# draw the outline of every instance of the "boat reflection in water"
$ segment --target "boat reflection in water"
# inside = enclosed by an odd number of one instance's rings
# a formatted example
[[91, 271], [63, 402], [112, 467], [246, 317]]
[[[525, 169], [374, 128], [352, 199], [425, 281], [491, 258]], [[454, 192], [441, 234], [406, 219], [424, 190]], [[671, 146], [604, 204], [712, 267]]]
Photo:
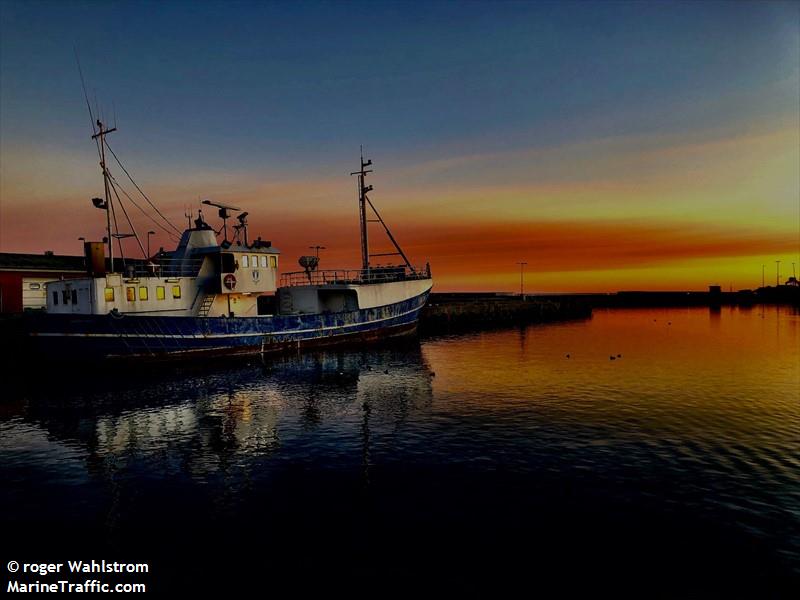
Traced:
[[[155, 375], [142, 382], [141, 376], [94, 381], [89, 388], [64, 384], [28, 389], [15, 404], [5, 407], [13, 413], [2, 435], [12, 461], [19, 456], [19, 469], [8, 463], [16, 487], [27, 500], [19, 515], [20, 503], [13, 504], [20, 522], [38, 522], [47, 514], [56, 539], [83, 539], [93, 551], [99, 547], [120, 550], [139, 546], [162, 530], [180, 538], [181, 547], [196, 536], [227, 537], [214, 528], [213, 522], [237, 514], [234, 528], [270, 526], [277, 513], [297, 513], [297, 502], [313, 502], [308, 510], [318, 516], [336, 512], [339, 505], [369, 484], [371, 444], [392, 432], [418, 409], [429, 407], [432, 395], [431, 374], [416, 340], [357, 352], [319, 352], [258, 361], [206, 372], [190, 371], [175, 375]], [[316, 506], [316, 496], [308, 488], [320, 485], [339, 491], [341, 500], [328, 498]], [[66, 486], [71, 490], [68, 498], [41, 493], [42, 488]], [[35, 462], [41, 473], [30, 473], [31, 451], [51, 454]], [[304, 526], [290, 526], [295, 533]]]
[[138, 374], [135, 381], [96, 382], [96, 390], [59, 384], [57, 388], [39, 387], [24, 396], [24, 419], [51, 439], [56, 438], [74, 450], [83, 449], [89, 462], [95, 465], [109, 460], [118, 468], [123, 461], [146, 460], [149, 467], [169, 470], [177, 461], [195, 478], [202, 479], [227, 469], [248, 467], [248, 462], [271, 454], [283, 444], [294, 444], [298, 435], [316, 428], [322, 436], [335, 435], [338, 441], [355, 422], [365, 425], [357, 429], [367, 437], [370, 419], [377, 420], [382, 428], [407, 417], [419, 404], [428, 405], [431, 399], [431, 373], [416, 341], [362, 353], [322, 352], [275, 358], [204, 373], [189, 371], [174, 377], [156, 375], [144, 383]]

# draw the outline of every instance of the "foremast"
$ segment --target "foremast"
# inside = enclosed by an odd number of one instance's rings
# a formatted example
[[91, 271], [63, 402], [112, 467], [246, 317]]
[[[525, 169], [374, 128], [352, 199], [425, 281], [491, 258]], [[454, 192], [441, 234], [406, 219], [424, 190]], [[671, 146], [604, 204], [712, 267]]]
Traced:
[[96, 207], [105, 209], [107, 218], [107, 241], [109, 253], [110, 272], [114, 271], [113, 239], [111, 225], [111, 205], [110, 196], [109, 175], [106, 167], [105, 154], [105, 136], [112, 132], [116, 131], [116, 127], [107, 130], [99, 118], [96, 122], [99, 129], [99, 131], [90, 137], [97, 142], [100, 156], [100, 164], [102, 172], [104, 184], [104, 198], [102, 203], [94, 202]]

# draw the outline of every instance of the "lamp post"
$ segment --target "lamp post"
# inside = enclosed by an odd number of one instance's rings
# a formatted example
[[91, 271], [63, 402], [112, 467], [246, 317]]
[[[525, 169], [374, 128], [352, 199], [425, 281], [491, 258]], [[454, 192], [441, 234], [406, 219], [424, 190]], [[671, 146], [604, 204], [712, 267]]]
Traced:
[[148, 260], [151, 256], [150, 251], [150, 236], [155, 234], [155, 232], [153, 231], [148, 231], [147, 234], [147, 256]]
[[762, 264], [762, 288], [765, 287], [765, 266], [766, 265]]
[[776, 260], [776, 286], [780, 285], [779, 281], [780, 277], [780, 260]]
[[517, 262], [516, 264], [520, 265], [520, 295], [523, 300], [524, 298], [524, 267], [529, 263], [525, 262]]

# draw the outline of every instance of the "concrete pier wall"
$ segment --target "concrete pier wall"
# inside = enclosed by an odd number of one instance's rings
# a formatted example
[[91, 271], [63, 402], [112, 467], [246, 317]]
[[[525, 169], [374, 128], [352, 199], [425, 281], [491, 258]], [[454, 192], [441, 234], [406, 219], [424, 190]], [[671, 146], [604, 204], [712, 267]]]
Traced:
[[437, 298], [435, 294], [421, 313], [419, 327], [421, 333], [439, 333], [483, 329], [502, 326], [549, 322], [563, 320], [589, 318], [592, 313], [590, 305], [582, 301], [570, 300], [524, 300], [504, 297], [463, 299], [454, 299], [446, 296]]

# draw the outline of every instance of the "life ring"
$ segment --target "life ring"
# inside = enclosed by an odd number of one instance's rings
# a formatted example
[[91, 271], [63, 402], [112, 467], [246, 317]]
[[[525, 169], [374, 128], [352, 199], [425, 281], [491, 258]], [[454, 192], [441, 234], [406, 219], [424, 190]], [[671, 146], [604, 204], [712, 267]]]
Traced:
[[231, 290], [235, 289], [236, 285], [236, 279], [235, 275], [231, 274], [227, 274], [223, 279], [223, 284], [224, 282], [225, 287]]

